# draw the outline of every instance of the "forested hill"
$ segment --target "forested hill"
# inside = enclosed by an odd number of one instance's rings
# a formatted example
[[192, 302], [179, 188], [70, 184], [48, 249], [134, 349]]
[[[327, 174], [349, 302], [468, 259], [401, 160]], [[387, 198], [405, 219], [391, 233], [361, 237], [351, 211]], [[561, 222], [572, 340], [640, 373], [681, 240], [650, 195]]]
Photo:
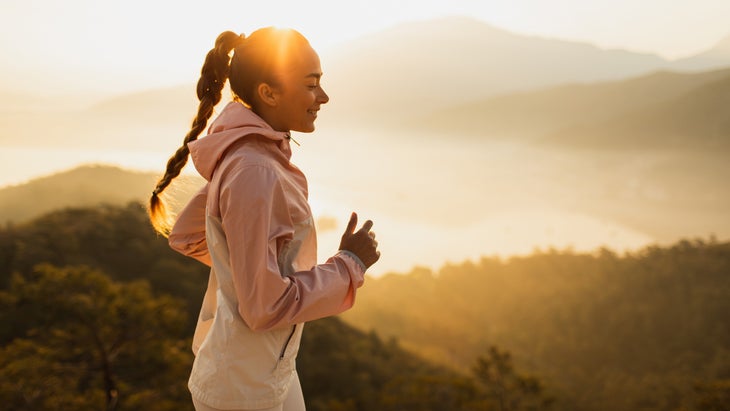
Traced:
[[[0, 357], [0, 402], [3, 410], [47, 410], [86, 411], [95, 409], [174, 411], [193, 410], [186, 384], [193, 358], [190, 349], [192, 334], [208, 275], [208, 268], [170, 250], [165, 239], [153, 233], [142, 204], [133, 202], [124, 207], [107, 205], [85, 208], [64, 208], [22, 223], [8, 224], [0, 229]], [[307, 323], [297, 365], [309, 411], [394, 411], [493, 410], [501, 403], [513, 404], [511, 409], [550, 409], [555, 399], [539, 378], [523, 374], [515, 367], [508, 351], [492, 346], [473, 359], [473, 371], [458, 372], [447, 367], [434, 365], [401, 348], [395, 339], [384, 341], [374, 332], [359, 331], [334, 317]]]
[[[730, 244], [709, 240], [682, 241], [670, 247], [650, 247], [624, 256], [604, 249], [591, 254], [549, 251], [505, 260], [494, 258], [445, 266], [437, 272], [415, 268], [411, 273], [369, 278], [359, 292], [356, 307], [341, 317], [308, 323], [298, 365], [309, 410], [378, 411], [574, 410], [579, 411], [674, 411], [727, 410], [730, 393]], [[8, 410], [97, 409], [137, 410], [154, 401], [158, 410], [192, 410], [185, 384], [191, 363], [190, 338], [207, 278], [207, 268], [172, 251], [151, 229], [142, 204], [58, 210], [24, 223], [10, 224], [0, 229], [0, 400]]]
[[359, 293], [357, 306], [343, 316], [346, 321], [364, 329], [373, 329], [384, 336], [398, 338], [404, 346], [432, 360], [466, 369], [471, 357], [493, 343], [512, 351], [519, 367], [544, 377], [546, 384], [558, 391], [563, 410], [692, 410], [692, 399], [698, 388], [707, 389], [724, 405], [718, 409], [726, 410], [730, 401], [730, 244], [709, 240], [680, 241], [671, 247], [651, 247], [622, 256], [605, 249], [592, 254], [550, 251], [512, 259], [485, 258], [480, 261], [449, 265], [436, 272], [417, 268], [407, 275], [390, 275], [371, 280]]
[[[0, 223], [26, 221], [60, 208], [69, 207], [90, 207], [102, 204], [123, 205], [131, 201], [147, 202], [159, 176], [155, 173], [134, 171], [108, 165], [95, 165], [91, 164], [77, 167], [47, 176], [36, 178], [23, 184], [0, 188]], [[176, 179], [165, 193], [175, 207], [185, 204], [187, 200], [203, 183], [202, 177], [183, 175]]]

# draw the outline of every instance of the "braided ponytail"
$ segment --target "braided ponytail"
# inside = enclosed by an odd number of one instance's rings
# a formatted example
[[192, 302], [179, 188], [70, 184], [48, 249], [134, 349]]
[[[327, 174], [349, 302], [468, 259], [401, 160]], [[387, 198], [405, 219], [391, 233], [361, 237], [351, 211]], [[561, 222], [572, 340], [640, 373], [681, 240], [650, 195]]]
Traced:
[[172, 228], [173, 218], [169, 215], [165, 203], [160, 195], [174, 179], [178, 176], [188, 160], [189, 150], [187, 144], [197, 139], [205, 127], [213, 112], [214, 107], [220, 102], [223, 88], [229, 73], [230, 52], [243, 41], [243, 37], [231, 31], [227, 31], [222, 33], [217, 37], [214, 48], [207, 53], [205, 61], [201, 70], [201, 76], [197, 84], [197, 96], [200, 102], [190, 130], [185, 137], [182, 144], [170, 158], [167, 163], [165, 174], [160, 178], [151, 196], [148, 210], [151, 223], [155, 230], [166, 237]]

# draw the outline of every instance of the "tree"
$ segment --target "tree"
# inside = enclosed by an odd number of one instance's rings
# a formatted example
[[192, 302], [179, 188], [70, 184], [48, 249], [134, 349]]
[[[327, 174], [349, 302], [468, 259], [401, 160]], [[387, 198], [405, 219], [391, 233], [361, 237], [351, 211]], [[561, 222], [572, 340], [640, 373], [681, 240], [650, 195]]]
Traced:
[[125, 206], [102, 205], [91, 208], [71, 208], [57, 210], [25, 223], [0, 227], [0, 289], [7, 289], [13, 272], [30, 273], [38, 263], [48, 263], [58, 267], [83, 265], [99, 269], [115, 281], [127, 282], [142, 278], [148, 281], [153, 290], [180, 298], [187, 304], [188, 322], [183, 334], [192, 334], [197, 320], [198, 311], [207, 283], [210, 268], [171, 249], [166, 238], [156, 234], [151, 226], [144, 206], [139, 203], [130, 203]]
[[725, 379], [723, 380], [719, 380], [697, 383], [694, 388], [696, 396], [697, 409], [705, 411], [730, 411], [730, 379]]
[[30, 276], [15, 275], [12, 279], [9, 292], [0, 293], [1, 312], [5, 318], [22, 318], [22, 323], [14, 322], [15, 337], [0, 350], [0, 400], [8, 410], [134, 410], [147, 408], [154, 401], [156, 410], [192, 409], [185, 384], [192, 358], [188, 341], [174, 338], [185, 325], [186, 316], [179, 301], [167, 296], [153, 296], [146, 281], [115, 283], [102, 273], [83, 266], [60, 268], [49, 265], [38, 265]]
[[487, 356], [479, 356], [473, 368], [473, 373], [482, 392], [484, 400], [483, 409], [505, 411], [530, 410], [545, 410], [551, 407], [553, 399], [545, 394], [543, 384], [535, 377], [521, 375], [515, 371], [510, 353], [506, 351], [500, 351], [497, 347], [491, 346]]

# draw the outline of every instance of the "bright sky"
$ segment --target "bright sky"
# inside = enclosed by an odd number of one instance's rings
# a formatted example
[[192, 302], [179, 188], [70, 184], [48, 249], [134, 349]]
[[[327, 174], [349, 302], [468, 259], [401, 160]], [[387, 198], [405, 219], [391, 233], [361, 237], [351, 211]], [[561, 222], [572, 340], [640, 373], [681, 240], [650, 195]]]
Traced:
[[[472, 17], [499, 28], [522, 34], [590, 43], [600, 47], [652, 53], [671, 59], [703, 52], [730, 35], [730, 0], [372, 0], [362, 1], [332, 0], [222, 0], [200, 1], [170, 0], [0, 0], [0, 91], [32, 92], [53, 95], [100, 93], [129, 93], [141, 90], [196, 82], [205, 55], [220, 32], [226, 30], [248, 33], [257, 28], [272, 25], [295, 28], [302, 32], [324, 56], [334, 45], [405, 22], [458, 15]], [[58, 161], [75, 162], [90, 158], [117, 163], [148, 161], [158, 171], [170, 153], [153, 153], [91, 152], [69, 153], [20, 148], [14, 151], [5, 149], [4, 174], [16, 180], [66, 167]], [[382, 270], [409, 267], [427, 255], [435, 261], [446, 257], [460, 259], [471, 250], [456, 241], [453, 245], [456, 251], [443, 249], [439, 244], [424, 244], [420, 247], [410, 247], [391, 254], [403, 259], [381, 262]], [[500, 243], [488, 244], [470, 240], [500, 230], [506, 219], [498, 216], [495, 223], [487, 221], [467, 232], [454, 229], [443, 234], [497, 251], [508, 242], [502, 237], [492, 237]], [[398, 238], [400, 232], [411, 232], [414, 228], [399, 220], [389, 221], [382, 217], [383, 238]], [[528, 227], [525, 237], [515, 236], [513, 243], [521, 247], [530, 246], [535, 239], [531, 231], [540, 225], [520, 215], [520, 226]], [[604, 241], [620, 229], [599, 227], [598, 232]], [[620, 238], [624, 245], [644, 238], [630, 233]], [[586, 234], [567, 232], [566, 238], [586, 242]], [[429, 242], [431, 232], [415, 231], [423, 242]], [[575, 227], [592, 227], [587, 222], [573, 219]], [[418, 255], [409, 255], [413, 250], [426, 251]]]
[[0, 89], [43, 89], [48, 92], [93, 88], [108, 91], [127, 91], [196, 81], [203, 58], [218, 33], [227, 29], [247, 33], [258, 27], [272, 25], [293, 27], [304, 33], [321, 53], [338, 43], [406, 21], [429, 19], [449, 15], [468, 15], [500, 28], [520, 33], [588, 42], [603, 47], [655, 53], [667, 58], [677, 58], [706, 50], [730, 34], [730, 0], [442, 0], [372, 0], [364, 1], [324, 0], [257, 1], [227, 0], [204, 2], [136, 0], [4, 0], [0, 4], [0, 54], [2, 58]]

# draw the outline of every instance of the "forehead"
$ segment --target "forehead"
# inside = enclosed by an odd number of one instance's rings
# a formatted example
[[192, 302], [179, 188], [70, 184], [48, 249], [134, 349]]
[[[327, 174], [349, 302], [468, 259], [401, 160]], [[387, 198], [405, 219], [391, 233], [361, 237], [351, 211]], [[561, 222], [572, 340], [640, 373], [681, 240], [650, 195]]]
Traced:
[[283, 66], [281, 69], [282, 74], [289, 76], [300, 77], [305, 77], [316, 74], [321, 76], [322, 72], [319, 56], [312, 47], [307, 45], [299, 48], [292, 53], [289, 59], [283, 59]]

